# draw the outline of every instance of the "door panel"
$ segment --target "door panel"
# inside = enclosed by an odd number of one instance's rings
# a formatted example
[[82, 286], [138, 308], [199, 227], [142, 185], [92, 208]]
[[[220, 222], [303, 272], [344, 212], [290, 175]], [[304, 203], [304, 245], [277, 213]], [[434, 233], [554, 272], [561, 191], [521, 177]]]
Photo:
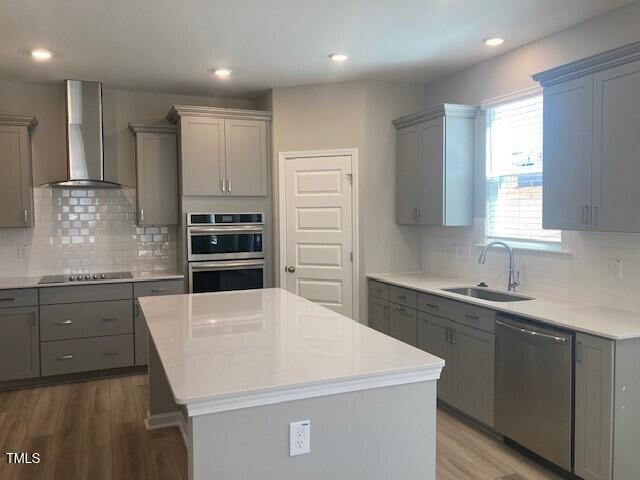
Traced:
[[15, 308], [0, 309], [0, 381], [4, 381], [36, 377], [40, 375], [39, 353], [38, 307], [17, 307]]
[[616, 232], [640, 232], [640, 211], [637, 207], [640, 203], [640, 190], [637, 184], [640, 177], [640, 162], [637, 157], [640, 150], [640, 94], [640, 60], [595, 74], [594, 87], [594, 166], [593, 189], [594, 199], [593, 226], [594, 230]]
[[352, 186], [349, 178], [351, 174], [351, 156], [328, 156], [288, 159], [285, 163], [285, 207], [286, 255], [284, 259], [286, 266], [296, 269], [292, 272], [286, 272], [286, 289], [350, 317], [353, 315], [352, 241]]
[[23, 227], [32, 225], [31, 204], [31, 172], [29, 144], [29, 134], [26, 127], [2, 125], [0, 129], [0, 155], [2, 160], [0, 164], [0, 207], [0, 227]]
[[368, 320], [368, 326], [376, 330], [389, 335], [389, 309], [390, 307], [389, 302], [372, 296], [369, 297]]
[[390, 304], [390, 318], [389, 335], [406, 343], [417, 347], [417, 310], [394, 304]]
[[444, 221], [444, 194], [443, 190], [445, 182], [444, 160], [444, 118], [439, 118], [419, 125], [420, 151], [419, 158], [420, 172], [419, 177], [421, 186], [420, 191], [420, 201], [421, 215], [418, 223], [442, 225]]
[[479, 420], [489, 426], [493, 426], [494, 420], [494, 349], [495, 339], [494, 335], [475, 329], [460, 325], [456, 325], [453, 337], [456, 358], [458, 395], [456, 407], [465, 413]]
[[421, 317], [418, 326], [418, 347], [423, 350], [445, 360], [445, 364], [438, 382], [438, 398], [454, 406], [457, 398], [456, 383], [457, 368], [453, 353], [452, 344], [448, 342], [449, 334], [454, 325], [451, 321], [426, 313], [420, 313]]
[[225, 162], [225, 143], [224, 120], [204, 117], [192, 117], [186, 116], [181, 118], [181, 151], [183, 195], [221, 196], [226, 194], [222, 182], [226, 179]]
[[396, 196], [396, 213], [397, 223], [402, 224], [418, 224], [416, 210], [419, 206], [419, 193], [420, 189], [419, 182], [419, 139], [418, 126], [411, 126], [399, 130], [397, 135]]
[[544, 121], [543, 156], [543, 227], [549, 229], [590, 230], [592, 139], [593, 77], [592, 75], [545, 88], [543, 112]]
[[226, 168], [226, 173], [228, 181], [228, 194], [234, 196], [267, 196], [267, 130], [265, 121], [237, 120], [225, 120]]

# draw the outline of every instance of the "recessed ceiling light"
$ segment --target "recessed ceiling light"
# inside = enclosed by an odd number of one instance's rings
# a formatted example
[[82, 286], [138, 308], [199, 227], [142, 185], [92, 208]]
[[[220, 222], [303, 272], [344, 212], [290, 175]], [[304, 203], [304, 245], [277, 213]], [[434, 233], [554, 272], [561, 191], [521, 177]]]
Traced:
[[333, 53], [329, 55], [330, 59], [335, 62], [343, 62], [347, 60], [349, 58], [347, 54], [343, 53]]
[[489, 46], [497, 46], [503, 44], [505, 40], [499, 37], [490, 37], [485, 39], [484, 38], [484, 43]]
[[46, 49], [39, 48], [37, 49], [33, 49], [31, 52], [31, 56], [35, 59], [37, 60], [42, 61], [48, 60], [52, 58], [52, 52]]
[[212, 72], [217, 76], [223, 78], [228, 77], [230, 76], [232, 72], [230, 69], [224, 68], [218, 68], [220, 69], [216, 69]]

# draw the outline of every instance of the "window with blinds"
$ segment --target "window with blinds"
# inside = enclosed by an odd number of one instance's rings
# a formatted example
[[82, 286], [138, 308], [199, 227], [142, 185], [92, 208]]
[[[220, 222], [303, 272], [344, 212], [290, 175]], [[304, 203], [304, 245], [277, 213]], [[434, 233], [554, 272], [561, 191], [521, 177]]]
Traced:
[[486, 236], [492, 238], [533, 242], [561, 242], [561, 231], [542, 229], [543, 163], [542, 165], [543, 105], [542, 95], [525, 98], [493, 107], [487, 110], [486, 151]]

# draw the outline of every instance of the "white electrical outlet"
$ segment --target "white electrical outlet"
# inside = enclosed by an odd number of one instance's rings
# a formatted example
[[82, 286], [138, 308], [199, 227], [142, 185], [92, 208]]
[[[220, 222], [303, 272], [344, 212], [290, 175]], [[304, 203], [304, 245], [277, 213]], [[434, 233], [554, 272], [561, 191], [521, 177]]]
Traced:
[[294, 422], [290, 423], [290, 456], [295, 456], [310, 453], [310, 420], [306, 420], [304, 421]]

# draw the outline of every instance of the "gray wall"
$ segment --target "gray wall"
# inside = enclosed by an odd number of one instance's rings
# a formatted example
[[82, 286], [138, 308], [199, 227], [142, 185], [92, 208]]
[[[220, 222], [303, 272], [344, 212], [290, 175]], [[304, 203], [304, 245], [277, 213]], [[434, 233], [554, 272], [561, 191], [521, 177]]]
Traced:
[[[423, 103], [422, 85], [366, 81], [351, 82], [273, 89], [271, 101], [273, 112], [273, 164], [274, 192], [277, 192], [279, 153], [288, 151], [357, 148], [359, 152], [360, 299], [359, 303], [360, 321], [366, 322], [366, 273], [405, 270], [419, 270], [421, 266], [420, 233], [418, 229], [398, 226], [395, 221], [395, 132], [391, 119], [420, 110]], [[278, 258], [278, 238], [274, 240], [274, 260]], [[274, 198], [276, 222], [278, 209], [278, 198]], [[277, 238], [278, 227], [276, 223], [274, 229]]]

